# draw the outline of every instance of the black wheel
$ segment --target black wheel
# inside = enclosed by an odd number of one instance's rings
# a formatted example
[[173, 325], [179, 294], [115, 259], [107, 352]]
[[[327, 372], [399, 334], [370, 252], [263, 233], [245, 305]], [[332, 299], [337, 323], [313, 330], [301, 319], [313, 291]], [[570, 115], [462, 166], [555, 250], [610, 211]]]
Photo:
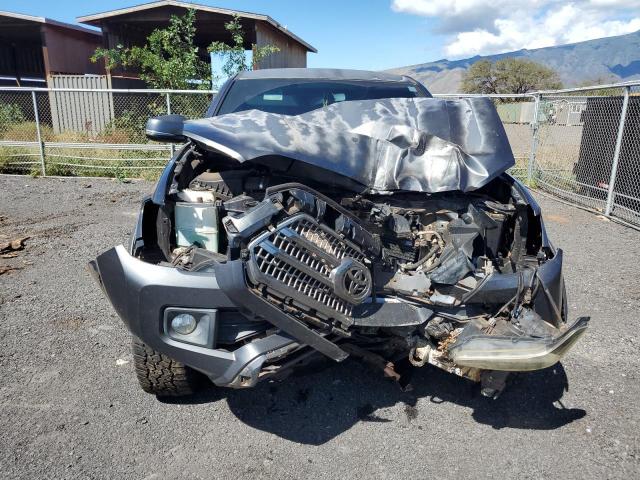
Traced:
[[146, 392], [161, 397], [190, 395], [197, 391], [203, 382], [204, 376], [200, 373], [181, 363], [151, 348], [136, 337], [133, 337], [132, 346], [135, 372], [141, 387]]

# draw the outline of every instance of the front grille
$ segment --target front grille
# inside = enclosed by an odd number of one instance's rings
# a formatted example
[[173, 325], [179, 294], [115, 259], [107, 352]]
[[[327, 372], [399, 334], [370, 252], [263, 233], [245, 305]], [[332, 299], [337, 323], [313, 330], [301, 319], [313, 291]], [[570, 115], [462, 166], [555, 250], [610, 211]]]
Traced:
[[305, 214], [299, 214], [281, 223], [272, 231], [266, 232], [251, 242], [249, 246], [251, 257], [248, 270], [250, 279], [254, 284], [264, 284], [281, 298], [290, 297], [298, 303], [323, 314], [329, 318], [336, 318], [349, 323], [353, 305], [335, 294], [333, 282], [330, 276], [332, 270], [340, 265], [343, 260], [350, 258], [361, 263], [365, 262], [365, 257], [356, 245], [342, 239], [331, 229], [318, 223], [311, 217]]
[[279, 260], [262, 248], [258, 247], [256, 254], [257, 263], [260, 270], [264, 275], [269, 276], [280, 282], [285, 286], [293, 289], [302, 294], [343, 315], [350, 315], [351, 309], [347, 302], [337, 297], [329, 287], [321, 281], [301, 271], [295, 267], [286, 263], [285, 261]]
[[330, 270], [324, 262], [308, 250], [302, 248], [291, 240], [280, 231], [277, 231], [272, 237], [271, 242], [275, 248], [303, 263], [319, 273], [328, 277]]
[[293, 222], [290, 227], [300, 235], [313, 243], [319, 248], [328, 252], [335, 257], [341, 260], [346, 257], [350, 257], [362, 262], [365, 257], [360, 251], [346, 243], [334, 232], [327, 229], [323, 229], [316, 223], [305, 218], [301, 218], [299, 221]]

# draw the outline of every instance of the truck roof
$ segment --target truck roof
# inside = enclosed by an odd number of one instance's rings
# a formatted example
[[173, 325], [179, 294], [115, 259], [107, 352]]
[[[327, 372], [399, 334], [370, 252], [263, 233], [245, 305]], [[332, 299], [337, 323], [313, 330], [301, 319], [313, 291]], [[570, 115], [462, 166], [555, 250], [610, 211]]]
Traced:
[[410, 77], [382, 72], [360, 70], [344, 69], [308, 68], [280, 68], [276, 69], [265, 69], [250, 71], [244, 71], [239, 73], [236, 78], [237, 80], [246, 79], [308, 79], [347, 80], [361, 80], [398, 82], [409, 81]]

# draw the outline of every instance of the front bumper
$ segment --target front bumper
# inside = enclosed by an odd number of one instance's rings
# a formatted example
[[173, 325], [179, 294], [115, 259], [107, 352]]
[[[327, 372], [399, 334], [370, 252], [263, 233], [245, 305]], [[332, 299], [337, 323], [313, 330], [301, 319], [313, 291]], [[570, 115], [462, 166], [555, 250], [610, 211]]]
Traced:
[[220, 311], [238, 309], [220, 289], [215, 276], [211, 273], [186, 272], [173, 268], [149, 264], [132, 257], [122, 245], [106, 251], [89, 264], [91, 273], [101, 286], [114, 308], [129, 330], [149, 346], [207, 375], [216, 385], [244, 387], [251, 386], [257, 382], [261, 367], [271, 354], [287, 349], [294, 349], [299, 345], [293, 337], [283, 333], [272, 333], [232, 351], [218, 348], [207, 348], [176, 341], [165, 333], [163, 317], [167, 307], [199, 308]]
[[[139, 260], [121, 245], [109, 250], [90, 263], [90, 271], [129, 330], [150, 347], [207, 375], [217, 386], [248, 387], [256, 384], [265, 362], [298, 349], [309, 347], [337, 361], [343, 360], [348, 354], [331, 341], [262, 299], [247, 288], [242, 261], [227, 262], [217, 265], [214, 272], [189, 272], [168, 266], [160, 266]], [[563, 253], [558, 249], [553, 257], [538, 269], [536, 274], [541, 287], [531, 306], [536, 314], [553, 328], [554, 334], [542, 338], [528, 335], [515, 338], [480, 335], [467, 336], [452, 344], [447, 355], [457, 366], [491, 370], [522, 371], [541, 369], [556, 363], [584, 333], [589, 319], [583, 318], [567, 329], [565, 322], [567, 314], [562, 273]], [[243, 311], [247, 320], [258, 317], [269, 322], [271, 328], [264, 335], [238, 348], [221, 346], [213, 342], [207, 347], [176, 341], [166, 333], [165, 311], [179, 308], [212, 310], [216, 312]], [[518, 287], [517, 276], [504, 274], [490, 277], [465, 300], [467, 304], [503, 303], [513, 296]], [[143, 236], [144, 224], [141, 215], [129, 250], [136, 252]], [[143, 207], [151, 205], [150, 200], [145, 200]]]

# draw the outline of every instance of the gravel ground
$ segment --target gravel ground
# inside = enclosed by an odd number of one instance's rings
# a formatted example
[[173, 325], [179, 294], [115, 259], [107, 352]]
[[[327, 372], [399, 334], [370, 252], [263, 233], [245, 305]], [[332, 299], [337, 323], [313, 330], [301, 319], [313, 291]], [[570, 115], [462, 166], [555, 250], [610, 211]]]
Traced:
[[466, 381], [427, 366], [414, 376], [415, 391], [403, 394], [393, 383], [352, 361], [246, 391], [212, 390], [180, 402], [164, 403], [138, 389], [132, 369], [128, 333], [85, 270], [85, 263], [103, 250], [125, 241], [132, 227], [140, 197], [153, 187], [145, 182], [126, 184], [106, 180], [52, 179], [0, 176], [0, 241], [28, 235], [26, 249], [13, 259], [0, 259], [0, 264], [21, 268], [0, 276], [0, 405], [0, 477], [9, 478], [413, 478], [564, 478], [637, 478], [640, 474], [640, 381], [640, 343], [634, 325], [638, 326], [640, 233], [540, 195], [551, 238], [566, 250], [565, 271], [572, 315], [592, 315], [591, 329], [562, 364], [544, 371], [518, 376], [497, 401], [486, 400]]

